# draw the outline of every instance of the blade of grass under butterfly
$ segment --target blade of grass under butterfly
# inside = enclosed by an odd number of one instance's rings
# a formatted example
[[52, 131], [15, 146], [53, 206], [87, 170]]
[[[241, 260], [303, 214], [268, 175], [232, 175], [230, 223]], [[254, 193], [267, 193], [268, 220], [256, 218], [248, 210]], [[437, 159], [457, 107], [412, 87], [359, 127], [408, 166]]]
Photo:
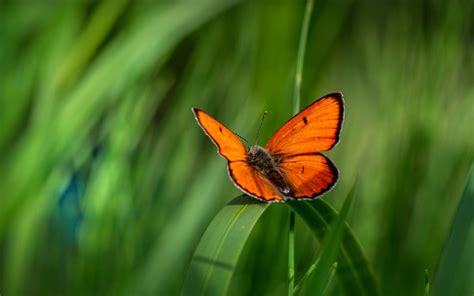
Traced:
[[320, 255], [315, 264], [315, 267], [311, 274], [305, 281], [300, 284], [301, 288], [301, 293], [305, 294], [320, 295], [322, 296], [329, 282], [331, 274], [331, 268], [339, 253], [341, 242], [344, 232], [344, 228], [347, 215], [354, 196], [356, 185], [354, 185], [347, 197], [339, 214], [331, 223], [329, 230], [323, 241], [322, 247]]
[[474, 251], [474, 217], [473, 213], [474, 205], [474, 166], [471, 166], [470, 176], [467, 183], [465, 190], [454, 217], [450, 232], [446, 241], [444, 250], [438, 263], [435, 276], [432, 284], [431, 295], [471, 295], [474, 290], [474, 268], [472, 262], [472, 255]]
[[269, 204], [261, 203], [246, 196], [242, 195], [229, 202], [214, 218], [201, 239], [199, 244], [194, 253], [183, 287], [182, 295], [226, 295], [237, 263], [243, 248], [254, 226]]
[[[358, 241], [350, 226], [346, 223], [344, 228], [344, 232], [341, 247], [341, 251], [338, 258], [338, 265], [336, 273], [342, 288], [348, 295], [378, 295], [376, 280], [372, 272], [368, 262]], [[287, 203], [304, 221], [319, 241], [322, 241], [328, 232], [331, 221], [339, 216], [337, 211], [321, 198], [311, 202], [307, 201], [289, 202]]]

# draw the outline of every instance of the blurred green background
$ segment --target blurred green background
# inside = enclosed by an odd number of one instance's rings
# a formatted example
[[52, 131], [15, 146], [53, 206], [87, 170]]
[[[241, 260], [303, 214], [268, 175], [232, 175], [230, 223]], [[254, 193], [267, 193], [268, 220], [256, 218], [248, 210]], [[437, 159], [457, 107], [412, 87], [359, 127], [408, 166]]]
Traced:
[[[241, 136], [253, 141], [263, 110], [270, 111], [260, 137], [263, 145], [275, 130], [291, 116], [296, 57], [305, 1], [142, 1], [110, 0], [104, 1], [1, 1], [0, 6], [0, 295], [179, 295], [193, 251], [210, 221], [227, 202], [240, 194], [228, 179], [225, 161], [218, 157], [215, 147], [197, 126], [190, 110], [194, 106], [204, 109]], [[339, 184], [323, 198], [338, 209], [357, 176], [360, 184], [349, 220], [371, 264], [382, 295], [424, 295], [426, 269], [431, 281], [449, 234], [474, 156], [474, 2], [468, 0], [316, 1], [310, 25], [302, 85], [302, 107], [335, 90], [345, 94], [346, 114], [341, 143], [328, 154], [342, 172]], [[265, 212], [252, 233], [237, 266], [231, 289], [231, 295], [286, 295], [288, 208], [282, 204], [273, 204]], [[296, 219], [296, 277], [300, 278], [320, 247], [303, 223]], [[474, 233], [472, 219], [466, 245], [459, 246], [469, 255], [445, 273], [463, 275], [474, 281], [473, 265]], [[458, 285], [459, 296], [473, 289], [464, 283]], [[329, 294], [340, 295], [337, 285]]]

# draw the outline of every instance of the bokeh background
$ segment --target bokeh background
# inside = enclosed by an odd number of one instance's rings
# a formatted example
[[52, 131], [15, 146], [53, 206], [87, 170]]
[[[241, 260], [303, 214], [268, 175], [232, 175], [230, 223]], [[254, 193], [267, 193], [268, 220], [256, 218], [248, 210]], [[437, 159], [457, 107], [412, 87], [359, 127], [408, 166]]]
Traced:
[[[96, 1], [42, 1], [0, 1], [0, 295], [179, 295], [193, 251], [210, 221], [226, 203], [241, 193], [228, 180], [225, 162], [196, 124], [190, 109], [195, 106], [205, 110], [252, 143], [263, 111], [270, 112], [262, 130], [261, 145], [291, 116], [296, 57], [305, 1], [137, 1], [116, 0]], [[330, 92], [341, 91], [345, 94], [346, 114], [341, 143], [328, 154], [342, 171], [338, 187], [323, 198], [338, 209], [357, 176], [360, 186], [349, 219], [376, 276], [382, 295], [424, 295], [426, 273], [432, 278], [446, 241], [467, 180], [474, 153], [474, 1], [396, 0], [386, 1], [316, 0], [310, 25], [302, 85], [302, 107]], [[280, 203], [268, 208], [253, 231], [239, 261], [230, 293], [234, 295], [286, 295], [288, 208]], [[296, 278], [302, 276], [320, 246], [300, 219], [296, 223]], [[458, 246], [469, 254], [447, 274], [460, 274], [474, 280], [473, 266], [474, 234], [472, 226], [466, 245]], [[465, 282], [457, 284], [459, 296], [473, 289]], [[340, 295], [337, 283], [330, 294]]]

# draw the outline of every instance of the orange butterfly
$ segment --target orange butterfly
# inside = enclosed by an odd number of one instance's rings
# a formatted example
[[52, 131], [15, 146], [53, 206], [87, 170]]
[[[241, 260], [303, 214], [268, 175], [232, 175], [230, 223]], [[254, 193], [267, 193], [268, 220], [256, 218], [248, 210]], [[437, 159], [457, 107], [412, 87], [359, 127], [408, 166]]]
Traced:
[[337, 182], [339, 173], [335, 165], [320, 152], [329, 150], [338, 143], [343, 121], [344, 106], [342, 93], [332, 93], [321, 98], [293, 117], [278, 130], [273, 135], [265, 147], [255, 145], [248, 149], [235, 134], [202, 110], [193, 107], [194, 115], [200, 126], [218, 148], [219, 154], [228, 161], [228, 172], [235, 185], [246, 194], [266, 202], [282, 202], [288, 199], [312, 199], [332, 189]]

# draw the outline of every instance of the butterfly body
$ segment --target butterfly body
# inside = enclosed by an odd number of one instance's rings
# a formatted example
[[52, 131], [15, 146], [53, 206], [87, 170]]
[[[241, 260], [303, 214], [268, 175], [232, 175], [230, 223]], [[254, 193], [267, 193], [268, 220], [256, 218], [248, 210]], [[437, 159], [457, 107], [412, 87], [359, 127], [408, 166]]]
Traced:
[[325, 156], [321, 152], [329, 150], [338, 143], [343, 120], [343, 97], [341, 93], [331, 93], [317, 100], [292, 118], [276, 131], [264, 147], [255, 145], [248, 149], [234, 133], [208, 114], [198, 108], [193, 108], [193, 112], [198, 123], [218, 148], [218, 153], [227, 160], [229, 176], [236, 186], [248, 195], [266, 202], [282, 202], [288, 199], [307, 200], [313, 199], [332, 189], [335, 185], [339, 177], [339, 173], [335, 165]]
[[277, 156], [272, 155], [268, 150], [258, 145], [253, 145], [249, 150], [247, 158], [247, 162], [264, 177], [270, 181], [278, 190], [283, 196], [288, 196], [291, 192], [291, 188], [287, 183], [284, 177], [277, 167], [281, 160], [282, 159]]

